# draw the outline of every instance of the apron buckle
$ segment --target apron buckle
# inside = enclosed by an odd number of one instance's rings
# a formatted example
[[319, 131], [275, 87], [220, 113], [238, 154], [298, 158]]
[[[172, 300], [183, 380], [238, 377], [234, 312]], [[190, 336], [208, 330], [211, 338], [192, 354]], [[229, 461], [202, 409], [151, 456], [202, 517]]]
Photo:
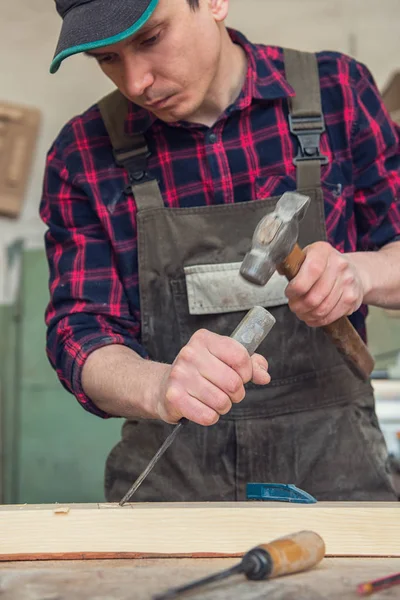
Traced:
[[301, 162], [313, 160], [319, 160], [324, 165], [328, 163], [329, 161], [328, 157], [320, 153], [320, 139], [322, 134], [325, 130], [325, 124], [322, 116], [310, 117], [295, 117], [289, 114], [289, 122], [290, 132], [297, 137], [300, 145], [298, 155], [294, 158], [293, 163], [296, 165]]

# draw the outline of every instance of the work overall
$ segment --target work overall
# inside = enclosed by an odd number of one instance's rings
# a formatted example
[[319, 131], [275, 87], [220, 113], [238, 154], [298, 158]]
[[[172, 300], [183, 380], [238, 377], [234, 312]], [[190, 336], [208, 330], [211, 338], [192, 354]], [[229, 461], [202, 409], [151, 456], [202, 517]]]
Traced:
[[[127, 136], [124, 132], [126, 101], [117, 92], [100, 102], [100, 109], [112, 142], [116, 161], [127, 169], [137, 209], [138, 251], [141, 321], [141, 341], [151, 360], [171, 363], [196, 330], [203, 328], [229, 336], [249, 309], [256, 304], [264, 305], [275, 317], [277, 323], [258, 350], [268, 359], [272, 382], [266, 386], [246, 384], [246, 398], [210, 428], [188, 423], [134, 496], [135, 501], [245, 501], [247, 482], [269, 482], [292, 483], [321, 500], [396, 500], [386, 468], [387, 452], [375, 413], [371, 383], [359, 380], [350, 370], [322, 329], [308, 327], [290, 311], [284, 292], [287, 282], [277, 274], [265, 288], [258, 288], [242, 281], [238, 273], [239, 266], [250, 246], [255, 227], [264, 215], [273, 209], [278, 198], [193, 208], [166, 208], [156, 181], [146, 172], [147, 148], [144, 136]], [[319, 137], [324, 128], [317, 63], [314, 54], [285, 51], [286, 78], [297, 94], [290, 102], [290, 128], [299, 141], [299, 154], [297, 158], [297, 190], [311, 197], [311, 204], [300, 227], [299, 244], [303, 246], [326, 238], [323, 195], [321, 187], [321, 164], [324, 160], [319, 151]], [[122, 439], [111, 452], [106, 465], [105, 486], [107, 501], [119, 501], [174, 427], [157, 420], [128, 420], [123, 424]]]

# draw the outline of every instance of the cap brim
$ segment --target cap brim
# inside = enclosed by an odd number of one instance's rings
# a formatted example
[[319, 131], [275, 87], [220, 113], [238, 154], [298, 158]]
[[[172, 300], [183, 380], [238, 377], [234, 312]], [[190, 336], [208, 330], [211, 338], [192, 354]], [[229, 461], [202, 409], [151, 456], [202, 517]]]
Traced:
[[59, 40], [53, 60], [50, 67], [50, 74], [57, 72], [63, 60], [72, 55], [117, 43], [136, 33], [150, 18], [158, 4], [158, 0], [150, 0], [137, 4], [125, 1], [113, 2], [112, 8], [110, 0], [97, 0], [96, 2], [83, 4], [69, 11], [64, 18]]

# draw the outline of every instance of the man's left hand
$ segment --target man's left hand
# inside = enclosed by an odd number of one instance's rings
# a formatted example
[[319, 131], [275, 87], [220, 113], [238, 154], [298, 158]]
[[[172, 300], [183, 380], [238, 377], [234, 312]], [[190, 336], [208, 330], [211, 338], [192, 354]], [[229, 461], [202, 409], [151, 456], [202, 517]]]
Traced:
[[287, 286], [286, 291], [290, 309], [303, 321], [311, 327], [320, 327], [331, 323], [345, 315], [350, 315], [358, 309], [363, 301], [366, 287], [366, 283], [363, 279], [364, 275], [359, 271], [346, 254], [341, 254], [328, 243], [324, 242], [317, 242], [308, 246], [304, 250], [306, 258], [297, 275]]

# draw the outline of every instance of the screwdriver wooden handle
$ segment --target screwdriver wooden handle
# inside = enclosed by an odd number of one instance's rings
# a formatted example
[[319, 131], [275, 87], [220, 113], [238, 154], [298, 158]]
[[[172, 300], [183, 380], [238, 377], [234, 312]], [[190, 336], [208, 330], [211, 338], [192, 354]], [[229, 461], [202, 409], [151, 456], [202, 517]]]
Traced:
[[[364, 342], [347, 317], [344, 316], [328, 325], [321, 327], [328, 335], [332, 341], [345, 358], [348, 364], [357, 375], [366, 381], [370, 376], [374, 367], [374, 360]], [[297, 243], [293, 250], [277, 268], [278, 272], [286, 277], [290, 282], [297, 274], [306, 257], [304, 252]]]
[[268, 544], [258, 546], [267, 552], [271, 559], [272, 569], [268, 578], [272, 578], [304, 571], [312, 568], [318, 564], [325, 556], [325, 544], [323, 540], [317, 533], [310, 531], [300, 531], [300, 532], [277, 539]]
[[278, 539], [267, 544], [254, 547], [246, 553], [239, 564], [226, 570], [179, 587], [171, 589], [162, 595], [155, 596], [153, 600], [171, 600], [177, 598], [182, 594], [208, 584], [223, 580], [240, 573], [245, 575], [249, 580], [258, 581], [304, 571], [313, 568], [325, 557], [325, 545], [323, 540], [318, 534], [311, 531], [301, 531]]

